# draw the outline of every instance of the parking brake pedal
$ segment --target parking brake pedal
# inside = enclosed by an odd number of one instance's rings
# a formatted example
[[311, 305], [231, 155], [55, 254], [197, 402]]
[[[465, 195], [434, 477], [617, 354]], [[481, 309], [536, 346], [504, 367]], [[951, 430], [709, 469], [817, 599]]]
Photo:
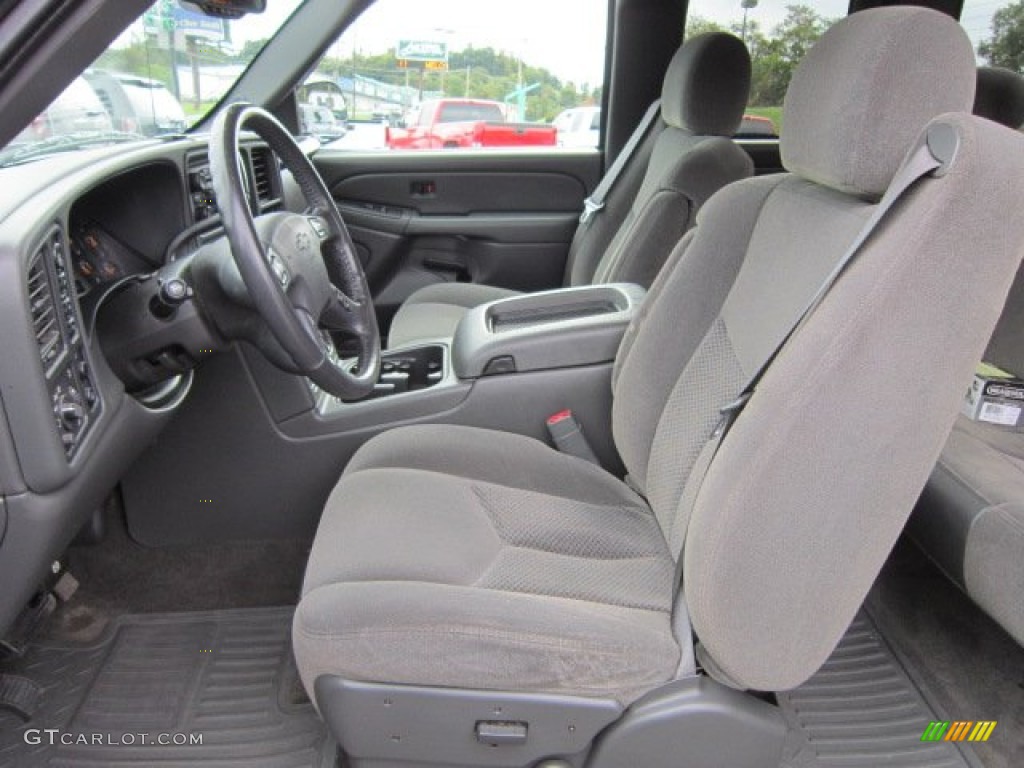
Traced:
[[12, 712], [25, 722], [29, 722], [35, 714], [42, 700], [43, 688], [28, 678], [11, 674], [0, 674], [0, 709], [5, 709]]
[[6, 637], [0, 639], [0, 651], [14, 657], [19, 657], [23, 655], [31, 639], [57, 607], [57, 597], [50, 591], [38, 593], [19, 615]]

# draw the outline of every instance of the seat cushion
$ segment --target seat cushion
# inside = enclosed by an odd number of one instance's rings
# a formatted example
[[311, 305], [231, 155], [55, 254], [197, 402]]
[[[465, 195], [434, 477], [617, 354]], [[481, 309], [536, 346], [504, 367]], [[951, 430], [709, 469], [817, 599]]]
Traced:
[[395, 348], [429, 340], [450, 339], [467, 310], [488, 302], [519, 295], [519, 291], [472, 283], [440, 283], [422, 288], [414, 292], [400, 307], [392, 321], [388, 337], [388, 348]]
[[532, 438], [465, 427], [416, 426], [393, 430], [369, 442], [356, 456], [328, 500], [310, 558], [294, 628], [295, 652], [308, 691], [320, 675], [331, 674], [354, 680], [614, 698], [624, 704], [674, 675], [681, 654], [671, 629], [673, 562], [654, 516], [634, 493], [602, 469], [555, 451]]
[[984, 609], [1024, 645], [1024, 434], [959, 417], [911, 520], [908, 530], [917, 543]]

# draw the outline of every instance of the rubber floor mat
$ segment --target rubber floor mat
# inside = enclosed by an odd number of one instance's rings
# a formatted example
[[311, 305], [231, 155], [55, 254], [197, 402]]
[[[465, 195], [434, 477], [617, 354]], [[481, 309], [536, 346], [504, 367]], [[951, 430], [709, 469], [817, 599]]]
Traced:
[[42, 703], [32, 721], [25, 724], [12, 713], [0, 710], [0, 766], [67, 768], [138, 766], [186, 767], [318, 767], [332, 765], [334, 751], [325, 729], [303, 691], [292, 658], [290, 639], [292, 607], [175, 614], [158, 614], [121, 617], [109, 627], [100, 640], [88, 647], [31, 647], [22, 659], [4, 665], [4, 671], [30, 678], [43, 687]]
[[926, 701], [882, 638], [872, 622], [862, 611], [855, 620], [827, 662], [811, 679], [797, 689], [776, 695], [789, 727], [782, 765], [791, 768], [876, 768], [883, 765], [898, 768], [973, 768], [982, 765], [968, 746], [946, 742], [929, 743], [920, 740], [930, 721], [950, 719], [938, 715]]

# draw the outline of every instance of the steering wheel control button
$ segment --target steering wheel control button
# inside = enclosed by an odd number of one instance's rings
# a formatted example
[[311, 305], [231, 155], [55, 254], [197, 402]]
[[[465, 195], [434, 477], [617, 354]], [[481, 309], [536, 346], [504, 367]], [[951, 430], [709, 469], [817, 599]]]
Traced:
[[324, 222], [320, 219], [316, 217], [311, 217], [308, 219], [312, 229], [321, 240], [326, 240], [329, 236], [329, 231]]
[[268, 258], [271, 269], [282, 288], [286, 288], [290, 281], [290, 275], [287, 268], [279, 257], [272, 251], [268, 254]]

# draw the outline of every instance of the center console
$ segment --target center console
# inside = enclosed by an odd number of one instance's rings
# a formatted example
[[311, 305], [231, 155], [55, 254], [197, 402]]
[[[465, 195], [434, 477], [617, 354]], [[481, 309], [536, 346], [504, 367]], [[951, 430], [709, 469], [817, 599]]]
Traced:
[[315, 402], [315, 410], [322, 418], [343, 420], [355, 412], [371, 409], [379, 414], [389, 409], [405, 418], [417, 409], [409, 400], [415, 398], [428, 410], [447, 400], [427, 396], [425, 390], [439, 390], [452, 395], [455, 388], [468, 389], [474, 380], [488, 377], [610, 363], [614, 358], [623, 334], [645, 295], [644, 288], [630, 284], [611, 284], [564, 289], [524, 295], [488, 303], [469, 310], [458, 326], [454, 338], [384, 351], [379, 378], [371, 394], [356, 402], [344, 402], [307, 382]]
[[[429, 388], [441, 383], [449, 370], [447, 346], [440, 344], [429, 344], [405, 349], [383, 352], [378, 380], [371, 393], [358, 402], [366, 402], [394, 395], [405, 394]], [[316, 410], [322, 414], [327, 414], [350, 405], [327, 393], [310, 380], [306, 381], [315, 400]], [[336, 362], [337, 358], [332, 346], [331, 362]], [[356, 363], [352, 361], [348, 364], [354, 368]]]
[[624, 332], [645, 295], [644, 288], [630, 284], [609, 284], [564, 289], [519, 296], [490, 303], [471, 309], [459, 324], [453, 342], [453, 365], [456, 376], [461, 379], [474, 379], [485, 376], [588, 365], [613, 361]]

